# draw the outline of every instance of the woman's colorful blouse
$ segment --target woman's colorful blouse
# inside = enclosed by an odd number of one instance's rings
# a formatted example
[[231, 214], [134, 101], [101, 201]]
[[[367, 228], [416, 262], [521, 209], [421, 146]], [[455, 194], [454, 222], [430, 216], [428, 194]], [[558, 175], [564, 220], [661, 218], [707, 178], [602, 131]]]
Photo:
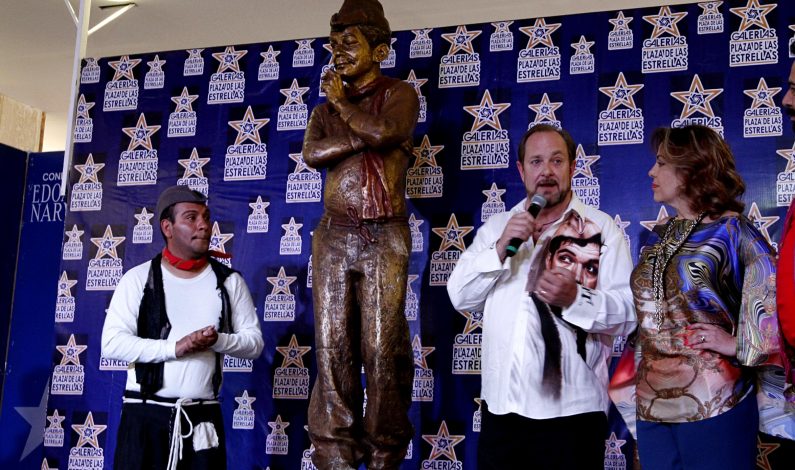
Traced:
[[[724, 216], [713, 222], [699, 224], [667, 264], [664, 279], [664, 307], [662, 324], [659, 330], [655, 319], [656, 307], [653, 288], [655, 245], [661, 243], [668, 224], [675, 224], [670, 233], [682, 235], [686, 221], [671, 219], [665, 224], [656, 226], [632, 274], [631, 283], [638, 317], [640, 360], [637, 375], [637, 419], [661, 422], [684, 422], [701, 420], [718, 415], [733, 408], [753, 387], [754, 375], [740, 366], [759, 366], [771, 355], [779, 352], [778, 323], [776, 312], [775, 282], [776, 262], [773, 250], [762, 235], [747, 218], [740, 216]], [[695, 323], [710, 323], [718, 326], [736, 337], [736, 358], [731, 358], [709, 351], [693, 349], [685, 343], [690, 332], [685, 328]]]

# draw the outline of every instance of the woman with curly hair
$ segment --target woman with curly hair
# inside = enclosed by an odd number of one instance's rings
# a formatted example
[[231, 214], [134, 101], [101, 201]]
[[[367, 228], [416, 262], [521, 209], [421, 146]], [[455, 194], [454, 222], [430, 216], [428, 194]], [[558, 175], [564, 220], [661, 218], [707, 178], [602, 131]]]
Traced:
[[654, 200], [675, 209], [677, 215], [656, 226], [632, 274], [631, 283], [639, 322], [638, 343], [640, 354], [637, 375], [637, 435], [642, 469], [755, 469], [758, 418], [753, 369], [778, 352], [778, 331], [775, 307], [775, 253], [753, 223], [741, 214], [745, 205], [738, 200], [746, 188], [735, 167], [734, 158], [726, 142], [709, 127], [694, 125], [676, 129], [660, 128], [650, 138], [657, 159], [649, 172]]

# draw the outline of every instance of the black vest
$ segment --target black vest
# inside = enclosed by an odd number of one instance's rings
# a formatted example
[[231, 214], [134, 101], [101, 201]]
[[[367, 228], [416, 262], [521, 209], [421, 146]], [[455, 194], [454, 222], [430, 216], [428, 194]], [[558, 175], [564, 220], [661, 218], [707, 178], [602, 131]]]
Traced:
[[[171, 325], [166, 310], [165, 297], [161, 262], [162, 254], [158, 254], [152, 260], [139, 310], [137, 325], [137, 336], [147, 339], [166, 339], [171, 329]], [[215, 275], [222, 305], [220, 315], [220, 324], [219, 333], [231, 333], [231, 305], [228, 293], [224, 285], [225, 280], [235, 271], [227, 267], [211, 257], [209, 263]], [[163, 362], [157, 363], [135, 363], [136, 380], [140, 385], [143, 397], [151, 397], [163, 387]], [[216, 353], [216, 366], [213, 378], [213, 389], [216, 397], [220, 389], [221, 379], [221, 369], [220, 354]]]

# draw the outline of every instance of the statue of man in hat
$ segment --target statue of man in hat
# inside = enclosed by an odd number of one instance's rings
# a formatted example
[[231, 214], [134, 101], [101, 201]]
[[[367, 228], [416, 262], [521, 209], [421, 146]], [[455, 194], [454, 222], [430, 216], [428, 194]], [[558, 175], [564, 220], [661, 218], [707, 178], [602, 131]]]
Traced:
[[[313, 110], [305, 135], [302, 156], [309, 167], [327, 169], [324, 196], [324, 214], [313, 235], [313, 291], [318, 376], [313, 389], [309, 409], [309, 433], [315, 448], [313, 463], [321, 470], [354, 469], [363, 461], [369, 469], [398, 469], [414, 432], [408, 418], [413, 376], [413, 357], [404, 310], [410, 242], [405, 200], [405, 178], [413, 146], [411, 137], [418, 118], [419, 100], [413, 88], [401, 80], [381, 76], [380, 63], [388, 57], [391, 31], [378, 0], [345, 0], [339, 11], [331, 17], [330, 42], [334, 67], [323, 76], [321, 86], [328, 100]], [[368, 400], [364, 416], [360, 369], [364, 367]]]

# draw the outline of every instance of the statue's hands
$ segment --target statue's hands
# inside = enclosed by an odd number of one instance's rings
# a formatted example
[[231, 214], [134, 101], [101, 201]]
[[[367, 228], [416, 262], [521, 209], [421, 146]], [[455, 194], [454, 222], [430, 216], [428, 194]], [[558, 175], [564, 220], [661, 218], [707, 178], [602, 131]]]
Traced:
[[214, 326], [211, 325], [193, 332], [185, 336], [178, 341], [176, 347], [176, 357], [182, 357], [186, 355], [207, 350], [213, 345], [214, 345], [218, 338], [218, 333]]
[[345, 95], [345, 87], [341, 77], [336, 71], [329, 69], [323, 76], [321, 82], [321, 89], [326, 95], [327, 99], [330, 104], [336, 111], [341, 112], [344, 106], [348, 104], [348, 101]]

